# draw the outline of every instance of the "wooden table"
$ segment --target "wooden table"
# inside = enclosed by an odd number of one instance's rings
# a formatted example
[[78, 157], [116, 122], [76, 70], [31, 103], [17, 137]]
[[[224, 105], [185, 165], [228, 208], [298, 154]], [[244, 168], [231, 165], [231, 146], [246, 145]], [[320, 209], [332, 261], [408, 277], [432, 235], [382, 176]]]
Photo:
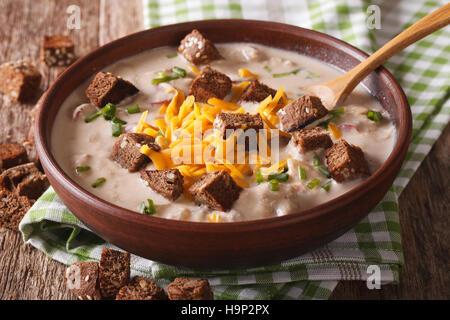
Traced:
[[[332, 299], [450, 299], [450, 277], [448, 273], [450, 264], [449, 214], [450, 193], [448, 187], [450, 161], [448, 149], [450, 142], [450, 128], [448, 127], [440, 138], [400, 198], [400, 215], [405, 261], [405, 268], [400, 272], [400, 285], [384, 285], [381, 290], [368, 290], [363, 282], [341, 282], [332, 295]], [[42, 35], [47, 34], [68, 33], [75, 42], [78, 55], [83, 55], [91, 50], [112, 40], [142, 29], [142, 8], [140, 0], [10, 0], [0, 0], [0, 20], [2, 24], [0, 31], [0, 62], [24, 58], [28, 58], [39, 66], [44, 79], [42, 89], [46, 90], [61, 70], [47, 68], [39, 63], [39, 45]], [[65, 267], [61, 264], [49, 259], [41, 252], [23, 243], [20, 234], [4, 229], [0, 229], [0, 299], [74, 299], [72, 295], [66, 291], [62, 280]], [[25, 140], [29, 128], [30, 118], [28, 112], [33, 106], [13, 103], [0, 94], [0, 143]], [[67, 6], [77, 4], [81, 9], [81, 30], [67, 30], [66, 25], [69, 16], [66, 12]]]

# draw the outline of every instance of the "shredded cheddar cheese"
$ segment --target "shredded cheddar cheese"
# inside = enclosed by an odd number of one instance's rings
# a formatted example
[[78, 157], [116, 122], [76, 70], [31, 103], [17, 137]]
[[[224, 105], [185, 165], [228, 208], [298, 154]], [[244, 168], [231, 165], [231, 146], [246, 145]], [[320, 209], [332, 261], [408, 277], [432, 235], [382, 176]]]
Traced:
[[287, 163], [287, 159], [291, 159], [291, 156], [288, 156], [286, 159], [274, 164], [271, 166], [262, 170], [262, 173], [266, 175], [270, 174], [277, 171], [281, 169], [282, 170], [285, 166], [286, 168]]
[[237, 85], [233, 85], [232, 88], [234, 92], [232, 97], [231, 102], [236, 103], [242, 94], [245, 89], [250, 83], [249, 81], [245, 81]]
[[192, 70], [195, 75], [198, 75], [200, 72], [198, 68], [193, 65], [189, 65], [189, 68]]
[[241, 106], [237, 104], [230, 102], [225, 101], [217, 98], [211, 98], [208, 100], [208, 104], [209, 104], [227, 111], [235, 111], [241, 108]]
[[328, 125], [328, 127], [332, 134], [335, 139], [338, 139], [342, 137], [342, 133], [338, 127], [334, 124], [330, 122]]
[[150, 158], [154, 164], [156, 169], [159, 170], [166, 169], [166, 163], [163, 156], [158, 152], [155, 151], [151, 149], [146, 145], [144, 145], [140, 148], [140, 152], [144, 154]]
[[[148, 110], [142, 113], [135, 132], [147, 134], [153, 137], [162, 150], [155, 151], [145, 144], [140, 148], [140, 152], [151, 159], [156, 169], [178, 168], [184, 179], [185, 192], [202, 174], [219, 170], [226, 170], [238, 185], [244, 188], [249, 186], [248, 180], [253, 174], [254, 170], [264, 167], [263, 172], [267, 174], [280, 170], [286, 166], [287, 158], [275, 164], [271, 164], [270, 133], [259, 136], [257, 141], [259, 154], [249, 154], [244, 145], [237, 144], [237, 138], [246, 130], [245, 126], [234, 132], [225, 139], [216, 130], [210, 134], [206, 131], [212, 129], [217, 113], [224, 112], [246, 113], [244, 109], [237, 102], [240, 96], [250, 82], [246, 81], [232, 87], [234, 91], [232, 101], [226, 101], [216, 98], [209, 99], [207, 103], [196, 102], [194, 96], [186, 96], [180, 89], [171, 89], [167, 91], [176, 93], [169, 103], [164, 103], [158, 111], [161, 116], [153, 120], [151, 125], [147, 122]], [[269, 96], [260, 103], [255, 112], [261, 115], [266, 129], [275, 130], [281, 136], [291, 137], [277, 128], [279, 119], [275, 112], [286, 105], [287, 101], [283, 88], [279, 88], [274, 97]], [[245, 154], [245, 163], [234, 164], [241, 151]], [[243, 68], [242, 74], [249, 75], [248, 70]], [[250, 159], [254, 161], [251, 167], [248, 163]], [[199, 70], [192, 66], [194, 72]]]
[[221, 218], [219, 214], [215, 213], [212, 213], [208, 215], [208, 220], [211, 222], [217, 223], [221, 222], [222, 219]]
[[258, 79], [259, 77], [260, 76], [252, 73], [252, 72], [245, 68], [240, 68], [238, 71], [239, 76], [243, 78], [249, 78]]

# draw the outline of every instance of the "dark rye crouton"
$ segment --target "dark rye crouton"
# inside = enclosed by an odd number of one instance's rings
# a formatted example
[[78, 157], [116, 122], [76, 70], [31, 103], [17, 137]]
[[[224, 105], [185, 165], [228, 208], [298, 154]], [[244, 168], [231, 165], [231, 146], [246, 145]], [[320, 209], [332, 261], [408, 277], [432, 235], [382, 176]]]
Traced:
[[216, 115], [214, 123], [214, 129], [220, 131], [222, 138], [225, 139], [228, 137], [227, 130], [235, 130], [239, 129], [246, 130], [250, 129], [259, 130], [264, 128], [263, 120], [260, 114], [251, 114], [247, 113], [243, 114], [237, 113], [220, 113]]
[[107, 248], [104, 248], [102, 252], [100, 267], [100, 291], [103, 298], [115, 298], [120, 289], [121, 288], [129, 283], [130, 279], [130, 253], [126, 252], [123, 252]]
[[230, 78], [224, 74], [217, 71], [208, 66], [205, 66], [192, 82], [189, 92], [189, 95], [193, 95], [196, 101], [201, 102], [207, 102], [211, 98], [216, 98], [223, 99], [230, 91], [232, 87], [232, 83]]
[[274, 97], [277, 91], [273, 89], [262, 83], [257, 80], [253, 80], [250, 85], [247, 86], [243, 92], [241, 97], [240, 98], [241, 102], [242, 101], [261, 102], [262, 101], [270, 95]]
[[325, 155], [327, 162], [328, 168], [333, 179], [338, 182], [342, 182], [370, 175], [368, 165], [363, 152], [358, 146], [348, 144], [344, 139], [341, 139], [326, 151]]
[[196, 65], [206, 64], [212, 61], [217, 60], [222, 58], [218, 51], [212, 42], [204, 37], [198, 30], [194, 29], [192, 32], [185, 36], [185, 37], [181, 42], [178, 48], [178, 52], [182, 54], [188, 61]]
[[129, 285], [122, 287], [116, 296], [116, 300], [167, 300], [167, 296], [163, 289], [157, 285], [154, 281], [150, 281], [140, 277], [134, 277], [131, 281]]
[[132, 83], [117, 76], [112, 75], [111, 73], [99, 72], [95, 77], [86, 90], [86, 95], [93, 105], [97, 107], [103, 107], [108, 103], [117, 104], [125, 98], [131, 96], [135, 94], [139, 91]]
[[99, 266], [98, 262], [88, 261], [79, 261], [74, 263], [66, 269], [65, 277], [66, 283], [67, 288], [80, 300], [100, 300], [101, 298], [99, 287]]
[[331, 147], [333, 143], [327, 131], [322, 128], [318, 127], [312, 128], [304, 128], [293, 132], [293, 136], [292, 134], [294, 145], [299, 147], [300, 152], [304, 152], [311, 151], [321, 148], [327, 149], [327, 148]]
[[222, 211], [228, 211], [239, 197], [242, 188], [238, 186], [229, 174], [223, 170], [206, 173], [190, 187], [189, 190], [195, 203], [199, 205], [205, 205], [210, 209]]
[[17, 232], [19, 224], [24, 216], [34, 203], [34, 200], [29, 199], [24, 196], [19, 196], [15, 193], [3, 188], [0, 188], [0, 227], [4, 227]]
[[28, 61], [24, 60], [20, 60], [15, 62], [8, 62], [0, 65], [0, 92], [6, 94], [14, 101], [27, 102], [36, 97], [39, 90], [41, 79], [42, 78], [40, 72]]
[[149, 135], [141, 133], [124, 133], [119, 136], [114, 145], [112, 151], [111, 155], [111, 159], [115, 161], [123, 168], [128, 169], [129, 172], [134, 172], [138, 171], [146, 164], [151, 160], [148, 157], [140, 152], [141, 145], [148, 145], [151, 149], [155, 151], [159, 151], [160, 147], [154, 142], [154, 138]]
[[44, 35], [41, 46], [41, 59], [46, 65], [51, 66], [67, 66], [71, 64], [75, 59], [74, 44], [72, 40], [69, 36], [65, 35]]
[[174, 201], [183, 193], [183, 177], [178, 169], [166, 169], [162, 170], [141, 170], [141, 177], [146, 185], [169, 200]]
[[321, 101], [318, 97], [307, 95], [305, 95], [293, 101], [280, 110], [278, 113], [280, 117], [281, 129], [286, 132], [291, 132], [300, 129], [313, 122], [323, 117], [328, 114], [328, 110], [324, 107]]
[[28, 162], [27, 152], [24, 146], [20, 144], [14, 143], [9, 143], [0, 145], [0, 171]]
[[29, 163], [10, 168], [4, 171], [0, 176], [0, 188], [3, 188], [15, 193], [19, 196], [25, 196], [36, 201], [49, 186], [49, 182], [46, 175], [44, 174], [37, 168], [35, 163]]
[[170, 300], [214, 300], [214, 295], [210, 287], [208, 280], [204, 279], [186, 278], [176, 278], [173, 282], [168, 285], [167, 289], [168, 295]]

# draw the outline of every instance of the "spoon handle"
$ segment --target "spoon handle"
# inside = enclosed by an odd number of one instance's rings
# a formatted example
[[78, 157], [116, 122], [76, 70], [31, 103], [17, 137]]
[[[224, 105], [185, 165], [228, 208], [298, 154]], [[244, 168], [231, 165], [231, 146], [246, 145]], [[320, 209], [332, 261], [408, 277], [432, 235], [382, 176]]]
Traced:
[[341, 81], [345, 83], [342, 94], [345, 96], [351, 92], [360, 81], [391, 57], [406, 47], [439, 29], [444, 27], [450, 23], [450, 3], [449, 3], [428, 15], [423, 18], [405, 30], [387, 43], [364, 61], [341, 77]]

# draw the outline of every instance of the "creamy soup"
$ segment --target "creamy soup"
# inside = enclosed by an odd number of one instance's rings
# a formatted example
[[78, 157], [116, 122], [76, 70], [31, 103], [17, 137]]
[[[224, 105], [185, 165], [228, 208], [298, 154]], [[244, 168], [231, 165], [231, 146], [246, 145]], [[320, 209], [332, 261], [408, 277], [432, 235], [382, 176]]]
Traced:
[[[87, 124], [83, 119], [96, 111], [95, 107], [89, 103], [84, 92], [90, 82], [86, 80], [63, 104], [57, 115], [52, 136], [52, 151], [58, 163], [69, 176], [87, 191], [105, 200], [121, 207], [140, 212], [143, 201], [152, 199], [156, 209], [155, 216], [171, 219], [211, 222], [211, 213], [215, 214], [214, 221], [228, 222], [259, 219], [286, 215], [299, 210], [310, 208], [339, 196], [361, 183], [362, 178], [341, 183], [328, 178], [313, 165], [313, 158], [317, 156], [325, 169], [324, 149], [303, 153], [290, 141], [284, 138], [280, 142], [279, 160], [286, 159], [288, 181], [278, 183], [278, 191], [272, 191], [271, 184], [266, 181], [257, 184], [255, 173], [245, 178], [249, 187], [245, 187], [229, 212], [214, 211], [204, 206], [197, 206], [184, 194], [172, 203], [144, 184], [139, 173], [130, 173], [109, 158], [116, 138], [111, 135], [111, 123], [101, 117]], [[170, 101], [175, 93], [167, 89], [178, 88], [186, 94], [195, 75], [188, 62], [171, 47], [165, 47], [152, 50], [117, 62], [104, 70], [130, 81], [140, 90], [138, 94], [117, 104], [116, 116], [128, 123], [123, 126], [125, 131], [134, 131], [143, 111], [148, 111], [147, 123], [162, 116], [158, 111], [162, 101]], [[314, 59], [291, 52], [255, 44], [241, 43], [216, 45], [224, 59], [212, 62], [211, 67], [229, 76], [235, 84], [247, 80], [239, 75], [238, 70], [244, 68], [259, 76], [258, 80], [276, 90], [283, 86], [287, 99], [296, 99], [305, 93], [301, 87], [330, 80], [340, 75], [339, 71]], [[346, 141], [360, 147], [363, 151], [371, 173], [375, 172], [387, 158], [392, 150], [395, 137], [395, 129], [387, 114], [365, 88], [358, 86], [343, 105], [344, 112], [331, 121], [337, 127]], [[175, 65], [187, 71], [187, 76], [157, 85], [152, 85], [152, 79], [159, 77], [157, 71], [172, 69]], [[383, 120], [376, 122], [366, 117], [369, 110], [380, 112]], [[241, 104], [245, 111], [252, 112], [258, 107], [259, 103], [246, 102]], [[126, 108], [139, 104], [140, 113], [129, 114]], [[95, 188], [91, 185], [100, 177], [105, 177], [105, 182]], [[307, 178], [302, 180], [299, 174], [299, 165], [305, 170]], [[87, 167], [91, 170], [77, 172], [76, 167]], [[319, 178], [316, 188], [307, 184]], [[223, 100], [230, 101], [233, 95], [233, 91]], [[155, 165], [150, 162], [146, 168], [151, 168]], [[333, 142], [338, 140], [330, 133]], [[320, 187], [328, 183], [327, 188]]]

